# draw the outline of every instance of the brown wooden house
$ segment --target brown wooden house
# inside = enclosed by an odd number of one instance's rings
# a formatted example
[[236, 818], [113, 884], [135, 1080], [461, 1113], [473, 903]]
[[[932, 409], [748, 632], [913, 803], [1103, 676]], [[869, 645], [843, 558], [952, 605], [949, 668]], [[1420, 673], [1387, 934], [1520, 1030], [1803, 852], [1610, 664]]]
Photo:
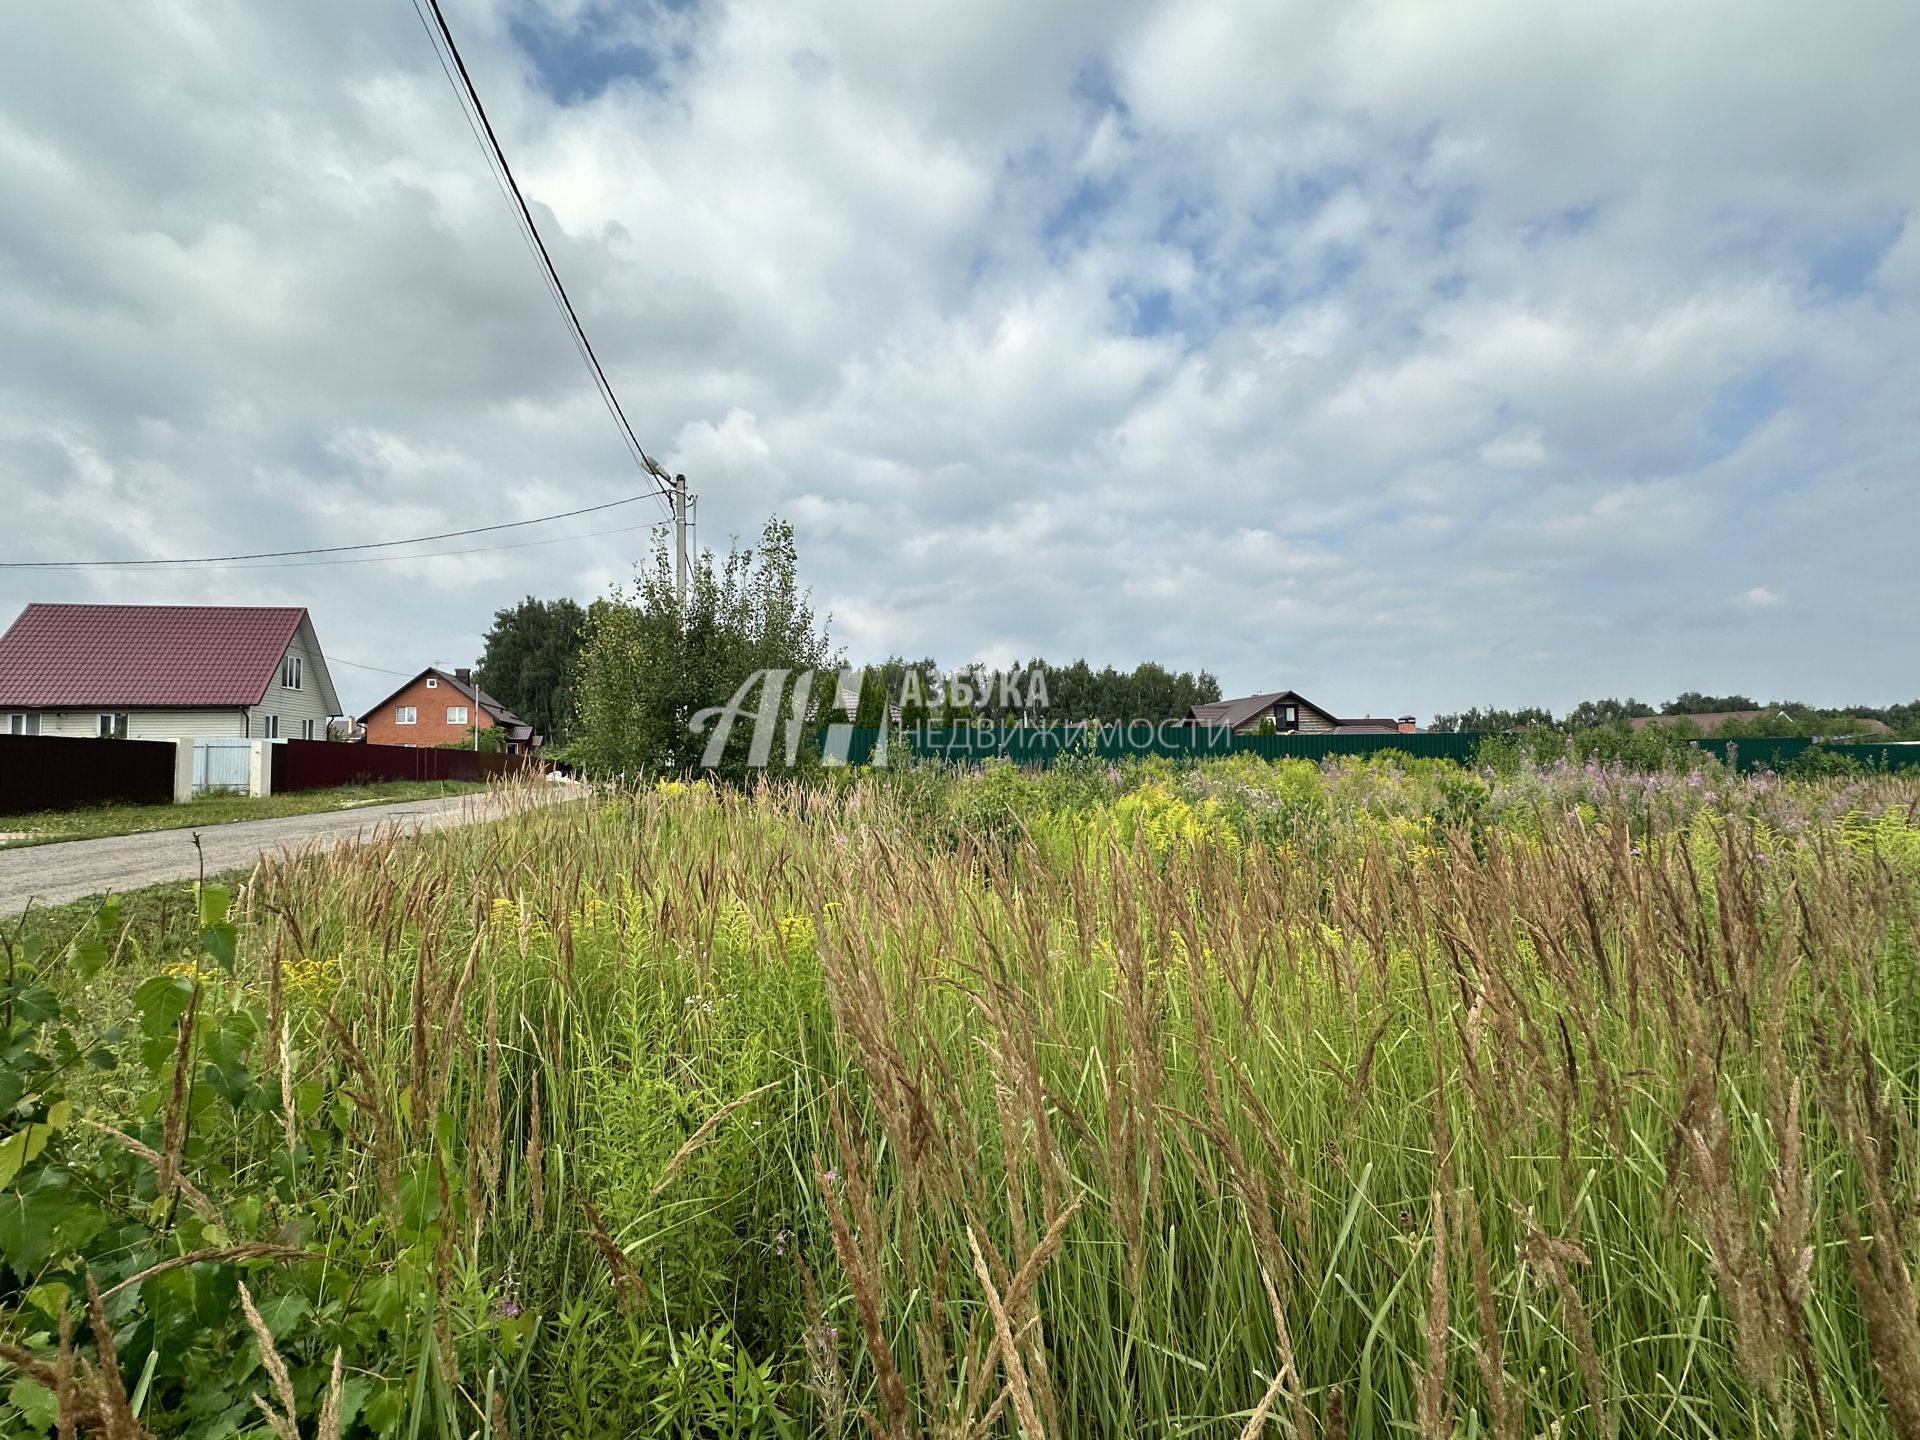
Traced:
[[1417, 728], [1413, 716], [1340, 718], [1289, 690], [1230, 699], [1193, 707], [1189, 713], [1189, 724], [1228, 728], [1239, 735], [1259, 732], [1269, 721], [1278, 733], [1319, 734], [1370, 734], [1411, 733]]

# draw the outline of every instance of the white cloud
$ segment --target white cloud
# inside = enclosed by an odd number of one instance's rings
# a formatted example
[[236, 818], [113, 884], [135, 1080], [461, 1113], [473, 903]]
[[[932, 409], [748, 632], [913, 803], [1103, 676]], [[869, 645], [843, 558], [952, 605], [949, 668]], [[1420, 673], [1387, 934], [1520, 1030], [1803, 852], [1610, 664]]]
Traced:
[[[467, 0], [450, 14], [549, 243], [643, 440], [696, 485], [703, 539], [751, 538], [772, 509], [796, 520], [803, 568], [856, 654], [1029, 655], [1212, 667], [1231, 690], [1294, 684], [1340, 709], [1401, 711], [1700, 688], [1702, 664], [1751, 692], [1884, 700], [1920, 659], [1902, 615], [1920, 496], [1914, 484], [1920, 97], [1906, 77], [1920, 10], [1865, 3], [1842, 25], [1805, 7], [1359, 3], [740, 0], [693, 9]], [[640, 489], [411, 14], [365, 0], [314, 13], [218, 3], [128, 11], [98, 1], [0, 14], [0, 482], [17, 558], [277, 549], [460, 528], [596, 503]], [[337, 654], [396, 669], [472, 655], [493, 609], [527, 593], [592, 595], [645, 550], [655, 503], [552, 528], [589, 539], [478, 556], [371, 566], [0, 580], [0, 613], [33, 597], [306, 602]], [[654, 53], [652, 74], [551, 93], [540, 67], [600, 64], [621, 45]]]

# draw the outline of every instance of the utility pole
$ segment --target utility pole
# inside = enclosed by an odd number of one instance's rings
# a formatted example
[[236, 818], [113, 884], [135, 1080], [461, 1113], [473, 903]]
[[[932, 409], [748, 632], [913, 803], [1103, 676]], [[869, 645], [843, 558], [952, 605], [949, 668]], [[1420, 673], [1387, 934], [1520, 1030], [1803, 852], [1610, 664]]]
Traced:
[[679, 604], [683, 614], [687, 605], [689, 577], [688, 516], [689, 501], [687, 477], [683, 474], [676, 474], [671, 482], [676, 558], [676, 591]]

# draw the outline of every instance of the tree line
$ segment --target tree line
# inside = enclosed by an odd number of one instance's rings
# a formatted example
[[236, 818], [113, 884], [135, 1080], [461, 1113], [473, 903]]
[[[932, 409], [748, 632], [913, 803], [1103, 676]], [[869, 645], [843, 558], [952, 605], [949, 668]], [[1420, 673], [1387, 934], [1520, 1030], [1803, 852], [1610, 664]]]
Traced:
[[[584, 607], [573, 600], [528, 597], [495, 613], [475, 675], [480, 686], [557, 745], [600, 772], [678, 772], [699, 768], [708, 739], [695, 728], [699, 716], [729, 706], [749, 676], [768, 669], [817, 675], [803, 702], [786, 695], [776, 704], [779, 725], [851, 721], [861, 727], [1182, 719], [1192, 707], [1221, 699], [1217, 677], [1146, 662], [1127, 671], [1078, 659], [1058, 666], [1040, 657], [1008, 670], [893, 657], [867, 666], [853, 714], [837, 704], [837, 679], [846, 662], [799, 584], [793, 529], [778, 518], [768, 521], [756, 546], [696, 556], [684, 601], [662, 534], [630, 583]], [[752, 717], [726, 745], [722, 772], [745, 771]], [[743, 700], [757, 712], [763, 698], [758, 692]]]
[[1585, 700], [1558, 718], [1545, 707], [1500, 708], [1483, 706], [1435, 717], [1432, 728], [1442, 732], [1500, 732], [1540, 728], [1575, 733], [1610, 727], [1630, 727], [1632, 720], [1657, 718], [1677, 733], [1695, 737], [1704, 731], [1695, 717], [1757, 711], [1721, 721], [1712, 726], [1712, 734], [1725, 738], [1824, 737], [1853, 736], [1887, 738], [1871, 721], [1884, 725], [1895, 739], [1920, 739], [1920, 700], [1888, 706], [1819, 707], [1796, 701], [1759, 702], [1742, 694], [1720, 695], [1688, 691], [1656, 707], [1633, 698]]

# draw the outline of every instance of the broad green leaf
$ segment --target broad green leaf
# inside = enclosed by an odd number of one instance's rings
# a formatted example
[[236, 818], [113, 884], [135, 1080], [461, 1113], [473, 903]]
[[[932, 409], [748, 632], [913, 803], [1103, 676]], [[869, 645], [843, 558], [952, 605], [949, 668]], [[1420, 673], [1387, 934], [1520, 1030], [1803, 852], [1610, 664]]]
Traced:
[[46, 1283], [32, 1287], [26, 1293], [26, 1302], [40, 1311], [56, 1324], [67, 1309], [71, 1299], [71, 1290], [63, 1283]]
[[296, 1293], [274, 1296], [259, 1302], [257, 1306], [260, 1316], [277, 1340], [284, 1338], [311, 1308], [311, 1303], [306, 1296]]
[[251, 1015], [241, 1010], [223, 1015], [210, 1032], [202, 1032], [208, 1058], [222, 1067], [236, 1066], [258, 1037], [258, 1029]]
[[0, 1194], [0, 1255], [22, 1277], [33, 1275], [46, 1262], [53, 1250], [55, 1229], [69, 1207], [70, 1197], [63, 1186], [43, 1183]]
[[44, 1149], [53, 1132], [47, 1124], [35, 1122], [27, 1125], [21, 1130], [0, 1141], [0, 1190], [10, 1185], [25, 1165], [37, 1157]]
[[231, 902], [231, 893], [225, 886], [215, 884], [200, 887], [198, 902], [198, 912], [202, 928], [218, 925], [226, 920]]
[[8, 1399], [21, 1413], [30, 1428], [41, 1431], [51, 1428], [58, 1421], [58, 1405], [55, 1393], [33, 1380], [21, 1376], [8, 1390]]
[[57, 1019], [62, 1011], [55, 991], [44, 985], [30, 984], [16, 989], [13, 998], [15, 1017], [30, 1024], [38, 1024]]
[[237, 932], [232, 924], [222, 921], [206, 925], [200, 935], [202, 947], [228, 975], [233, 972], [237, 947]]
[[171, 1038], [181, 1016], [187, 1011], [193, 994], [192, 982], [182, 976], [158, 975], [143, 982], [134, 992], [132, 999], [142, 1018], [141, 1029], [149, 1039]]
[[91, 939], [78, 942], [73, 946], [72, 961], [75, 970], [82, 979], [91, 978], [105, 966], [109, 957], [107, 945], [101, 939]]

